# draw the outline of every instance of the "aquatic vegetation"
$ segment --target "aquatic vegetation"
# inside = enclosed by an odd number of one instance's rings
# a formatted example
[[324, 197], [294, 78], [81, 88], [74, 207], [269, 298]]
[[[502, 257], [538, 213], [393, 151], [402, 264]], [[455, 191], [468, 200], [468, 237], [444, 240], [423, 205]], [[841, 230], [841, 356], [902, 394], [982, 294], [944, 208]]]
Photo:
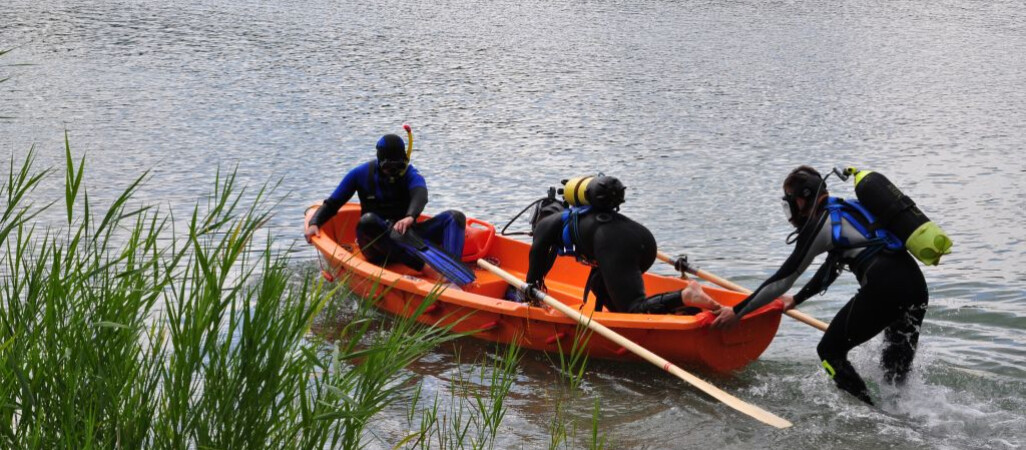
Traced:
[[[585, 350], [593, 333], [584, 323], [578, 323], [569, 347], [565, 353], [562, 344], [558, 348], [558, 365], [554, 364], [558, 368], [561, 380], [559, 396], [554, 403], [554, 414], [549, 423], [549, 431], [550, 437], [549, 448], [569, 448], [579, 440], [580, 425], [574, 420], [571, 411], [581, 400], [581, 386], [584, 381], [588, 360], [588, 356]], [[606, 437], [599, 432], [600, 406], [599, 398], [595, 398], [591, 419], [589, 448], [595, 449], [604, 448]]]
[[64, 225], [43, 228], [33, 222], [52, 203], [38, 207], [27, 199], [51, 170], [34, 171], [32, 152], [17, 166], [12, 158], [7, 182], [0, 186], [3, 209], [0, 230], [2, 284], [0, 303], [0, 448], [291, 448], [360, 447], [368, 419], [398, 397], [397, 390], [410, 388], [404, 367], [435, 346], [459, 336], [406, 318], [371, 327], [370, 299], [362, 302], [357, 314], [336, 341], [325, 341], [309, 334], [314, 319], [327, 304], [353, 298], [290, 267], [286, 258], [271, 253], [271, 239], [255, 239], [274, 206], [272, 185], [250, 194], [235, 185], [235, 173], [219, 174], [207, 203], [196, 205], [184, 229], [178, 229], [171, 215], [151, 206], [135, 206], [131, 197], [148, 175], [138, 177], [104, 209], [92, 204], [83, 183], [85, 160], [74, 161], [66, 139]]
[[[357, 299], [340, 284], [326, 284], [312, 271], [298, 271], [288, 263], [287, 252], [272, 252], [273, 237], [259, 234], [278, 202], [275, 184], [250, 192], [236, 185], [236, 173], [217, 173], [210, 196], [196, 204], [182, 227], [169, 212], [133, 201], [133, 195], [150, 175], [142, 173], [104, 208], [91, 202], [85, 184], [85, 158], [75, 161], [65, 135], [64, 199], [36, 206], [32, 191], [56, 171], [35, 169], [32, 150], [19, 165], [12, 157], [6, 182], [0, 186], [3, 207], [0, 219], [0, 393], [0, 448], [359, 448], [376, 435], [366, 429], [373, 417], [394, 402], [413, 395], [407, 419], [414, 431], [393, 446], [420, 448], [493, 448], [509, 405], [506, 401], [515, 381], [522, 350], [514, 344], [482, 359], [473, 373], [460, 372], [449, 388], [451, 399], [423, 407], [421, 386], [406, 367], [437, 346], [463, 336], [449, 327], [420, 324], [416, 320], [437, 296], [437, 291], [409, 317], [382, 319], [373, 306], [377, 298]], [[568, 391], [578, 391], [586, 362], [580, 339], [588, 339], [581, 328], [568, 355], [559, 356]], [[553, 446], [568, 446], [576, 437], [576, 425], [567, 426], [562, 402], [556, 408]], [[42, 213], [59, 212], [57, 225], [42, 220]], [[592, 440], [601, 446], [595, 409]], [[325, 326], [345, 314], [341, 330]]]

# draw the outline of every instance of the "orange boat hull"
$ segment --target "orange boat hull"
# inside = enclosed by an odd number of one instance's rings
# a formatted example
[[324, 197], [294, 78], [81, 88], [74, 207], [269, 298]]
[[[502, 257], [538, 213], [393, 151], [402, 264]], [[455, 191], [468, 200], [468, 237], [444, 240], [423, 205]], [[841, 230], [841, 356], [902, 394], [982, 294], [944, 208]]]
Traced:
[[[398, 263], [383, 267], [371, 264], [362, 258], [355, 243], [355, 227], [360, 215], [359, 204], [351, 203], [344, 206], [335, 217], [323, 226], [321, 234], [313, 238], [312, 243], [329, 263], [332, 278], [345, 278], [354, 293], [366, 297], [380, 296], [377, 307], [394, 315], [411, 316], [434, 289], [444, 289], [418, 319], [423, 323], [452, 326], [455, 332], [472, 332], [476, 338], [503, 343], [516, 342], [522, 347], [549, 352], [570, 351], [579, 327], [575, 321], [554, 310], [503, 300], [508, 284], [496, 276], [475, 266], [476, 281], [461, 289], [439, 287], [439, 280], [429, 279]], [[782, 313], [782, 304], [777, 301], [744, 317], [739, 325], [728, 330], [713, 329], [709, 326], [714, 316], [706, 312], [694, 316], [614, 313], [593, 310], [593, 301], [582, 306], [583, 285], [590, 269], [569, 257], [559, 257], [546, 279], [549, 294], [565, 304], [580, 309], [583, 314], [677, 365], [702, 367], [721, 372], [736, 370], [758, 358], [775, 336]], [[486, 259], [522, 279], [527, 269], [530, 244], [496, 235], [486, 254]], [[632, 361], [641, 360], [622, 347], [596, 334], [589, 334], [585, 349], [591, 358]], [[644, 281], [648, 295], [683, 288], [691, 281], [646, 272]], [[703, 286], [705, 292], [722, 304], [732, 306], [743, 300], [745, 295], [710, 286]], [[313, 213], [312, 208], [306, 212], [308, 221]]]

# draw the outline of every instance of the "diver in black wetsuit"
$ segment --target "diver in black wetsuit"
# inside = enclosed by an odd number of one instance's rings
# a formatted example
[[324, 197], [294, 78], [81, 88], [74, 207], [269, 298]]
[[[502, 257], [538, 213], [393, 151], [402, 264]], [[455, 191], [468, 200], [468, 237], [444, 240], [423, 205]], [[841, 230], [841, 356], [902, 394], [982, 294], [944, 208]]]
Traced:
[[[622, 202], [625, 188], [615, 177], [600, 176], [583, 181], [579, 193], [585, 193], [577, 204], [586, 202], [586, 206], [573, 206], [559, 214], [552, 214], [542, 219], [536, 224], [526, 280], [530, 286], [544, 290], [543, 278], [551, 269], [558, 255], [575, 255], [581, 261], [593, 267], [586, 284], [585, 298], [589, 290], [594, 292], [596, 299], [595, 310], [599, 312], [604, 305], [611, 312], [650, 313], [667, 313], [684, 306], [695, 306], [716, 311], [721, 306], [703, 292], [698, 283], [691, 283], [683, 290], [659, 294], [646, 298], [642, 274], [651, 267], [656, 257], [656, 242], [650, 230], [616, 211]], [[568, 183], [567, 189], [576, 189]], [[574, 197], [571, 190], [567, 198]]]
[[[850, 350], [884, 331], [886, 344], [881, 359], [886, 382], [901, 384], [906, 380], [917, 347], [919, 332], [928, 304], [928, 292], [924, 277], [916, 262], [901, 243], [873, 235], [872, 219], [866, 211], [840, 199], [829, 197], [824, 180], [820, 174], [810, 167], [802, 166], [791, 172], [784, 182], [785, 207], [789, 220], [797, 229], [796, 248], [780, 269], [742, 302], [731, 308], [722, 308], [713, 326], [732, 326], [741, 317], [779, 297], [785, 302], [785, 309], [790, 309], [817, 293], [824, 292], [846, 265], [853, 272], [860, 284], [860, 289], [835, 316], [816, 349], [824, 367], [838, 387], [872, 405], [867, 386], [846, 357]], [[806, 286], [792, 297], [783, 295], [808, 267], [816, 256], [823, 253], [828, 253], [826, 261]]]

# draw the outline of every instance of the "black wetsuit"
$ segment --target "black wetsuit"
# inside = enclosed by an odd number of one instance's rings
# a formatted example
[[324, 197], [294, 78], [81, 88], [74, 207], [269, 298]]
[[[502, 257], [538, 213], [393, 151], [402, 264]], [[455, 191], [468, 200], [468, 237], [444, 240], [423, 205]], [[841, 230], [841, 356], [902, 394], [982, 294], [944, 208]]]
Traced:
[[[579, 242], [575, 242], [579, 256], [595, 264], [586, 283], [596, 298], [595, 310], [601, 310], [602, 306], [613, 312], [650, 313], [666, 313], [682, 305], [680, 291], [674, 291], [646, 298], [642, 274], [650, 268], [656, 257], [656, 242], [650, 231], [642, 225], [618, 213], [593, 211], [581, 216], [578, 223]], [[534, 284], [540, 283], [551, 269], [557, 256], [557, 249], [563, 245], [563, 222], [561, 214], [552, 214], [538, 222], [535, 228], [526, 282]]]
[[834, 317], [817, 348], [818, 354], [839, 387], [870, 403], [866, 385], [847, 359], [850, 350], [884, 331], [886, 344], [880, 361], [888, 382], [902, 383], [910, 370], [918, 342], [919, 332], [928, 304], [928, 290], [922, 273], [913, 257], [905, 250], [892, 251], [880, 246], [858, 247], [868, 241], [846, 219], [842, 219], [841, 235], [849, 240], [850, 246], [841, 247], [835, 244], [832, 234], [830, 214], [821, 208], [818, 215], [798, 236], [795, 249], [780, 269], [734, 309], [740, 317], [763, 306], [786, 292], [819, 254], [828, 253], [827, 259], [812, 279], [794, 298], [797, 304], [826, 289], [846, 266], [855, 274], [861, 288]]
[[410, 216], [415, 220], [411, 228], [421, 236], [439, 245], [454, 257], [459, 259], [463, 250], [466, 218], [461, 212], [450, 209], [422, 222], [416, 222], [428, 202], [428, 193], [425, 180], [413, 165], [409, 165], [403, 175], [390, 179], [379, 172], [376, 159], [353, 168], [345, 177], [331, 195], [327, 198], [311, 220], [309, 224], [320, 226], [327, 222], [354, 194], [359, 196], [361, 207], [361, 217], [356, 226], [357, 241], [365, 258], [371, 263], [381, 264], [391, 258], [417, 270], [423, 269], [425, 262], [404, 250], [389, 238], [388, 232], [396, 221]]

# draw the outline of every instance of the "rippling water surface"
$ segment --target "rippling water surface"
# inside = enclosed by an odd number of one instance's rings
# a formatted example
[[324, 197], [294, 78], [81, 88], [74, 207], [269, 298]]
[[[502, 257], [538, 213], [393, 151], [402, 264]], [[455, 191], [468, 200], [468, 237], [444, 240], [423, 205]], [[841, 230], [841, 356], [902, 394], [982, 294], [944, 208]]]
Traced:
[[[326, 196], [349, 167], [370, 158], [377, 137], [409, 121], [417, 132], [414, 162], [428, 177], [432, 212], [455, 207], [492, 222], [503, 222], [563, 177], [600, 171], [620, 177], [629, 188], [623, 211], [652, 229], [664, 250], [687, 253], [704, 268], [751, 287], [773, 272], [791, 249], [782, 241], [789, 230], [779, 208], [779, 184], [789, 169], [803, 162], [825, 170], [835, 165], [853, 165], [885, 171], [951, 234], [957, 246], [941, 267], [925, 269], [932, 295], [913, 381], [901, 392], [879, 384], [878, 339], [853, 351], [854, 362], [884, 399], [880, 409], [864, 408], [832, 388], [816, 363], [817, 332], [790, 320], [782, 323], [779, 336], [760, 360], [732, 376], [709, 376], [718, 384], [795, 422], [795, 429], [770, 431], [649, 367], [595, 362], [582, 388], [587, 398], [602, 400], [601, 424], [612, 446], [825, 448], [1020, 448], [1026, 444], [1026, 246], [1022, 216], [1026, 196], [1026, 4], [1020, 1], [568, 1], [455, 1], [407, 2], [186, 0], [181, 2], [12, 0], [0, 8], [0, 48], [15, 48], [0, 63], [0, 120], [0, 156], [23, 155], [34, 143], [44, 165], [61, 164], [65, 129], [77, 154], [87, 154], [92, 199], [107, 199], [147, 168], [154, 171], [140, 198], [185, 211], [211, 187], [217, 167], [233, 168], [252, 186], [279, 177], [291, 196], [268, 227], [287, 244], [299, 236], [303, 207]], [[529, 354], [520, 368], [500, 446], [547, 445], [554, 366], [540, 354]], [[441, 349], [414, 367], [437, 393], [444, 391], [457, 369], [490, 347], [467, 341], [462, 356]], [[856, 289], [850, 275], [802, 307], [827, 320]], [[404, 412], [395, 409], [382, 416], [379, 435], [389, 443], [403, 434]], [[295, 257], [313, 265], [314, 251], [301, 245]], [[851, 197], [851, 188], [833, 181], [833, 193]], [[45, 188], [58, 196], [64, 190], [57, 179]], [[589, 419], [590, 404], [570, 413]]]

